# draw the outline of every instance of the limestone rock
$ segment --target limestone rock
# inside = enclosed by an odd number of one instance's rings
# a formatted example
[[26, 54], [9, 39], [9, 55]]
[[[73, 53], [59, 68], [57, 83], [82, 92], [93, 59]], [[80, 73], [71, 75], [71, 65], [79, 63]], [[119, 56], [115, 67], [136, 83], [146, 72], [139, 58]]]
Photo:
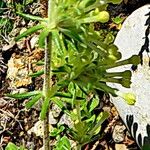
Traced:
[[116, 84], [112, 84], [110, 85], [118, 89], [123, 92], [133, 92], [136, 96], [136, 101], [135, 105], [129, 105], [124, 102], [124, 100], [118, 97], [112, 97], [112, 101], [116, 107], [119, 113], [123, 120], [126, 124], [132, 135], [136, 140], [139, 146], [142, 147], [143, 143], [145, 143], [150, 144], [150, 132], [149, 134], [150, 128], [150, 99], [149, 101], [150, 95], [150, 71], [149, 60], [150, 52], [146, 52], [146, 50], [148, 51], [149, 50], [150, 32], [150, 5], [146, 5], [136, 10], [127, 18], [123, 24], [122, 28], [119, 32], [116, 38], [115, 43], [118, 47], [122, 54], [122, 59], [125, 59], [130, 57], [133, 55], [138, 54], [143, 52], [143, 64], [138, 65], [136, 72], [131, 69], [131, 65], [127, 65], [125, 66], [112, 69], [114, 71], [119, 72], [124, 70], [132, 70], [132, 78], [131, 81], [132, 81], [131, 88], [128, 89], [121, 86], [121, 85]]

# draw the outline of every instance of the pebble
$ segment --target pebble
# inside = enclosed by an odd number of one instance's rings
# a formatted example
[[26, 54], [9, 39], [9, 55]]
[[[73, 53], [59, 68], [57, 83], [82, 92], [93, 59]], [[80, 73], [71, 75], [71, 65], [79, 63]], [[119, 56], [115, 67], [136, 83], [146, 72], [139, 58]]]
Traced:
[[54, 117], [58, 117], [60, 115], [61, 111], [61, 109], [55, 104], [53, 104], [52, 109], [52, 114]]
[[35, 35], [31, 38], [30, 43], [31, 49], [35, 48], [36, 43], [37, 43], [39, 38], [37, 37], [39, 36]]
[[69, 128], [72, 128], [73, 126], [73, 122], [72, 122], [70, 117], [66, 114], [63, 114], [61, 118], [60, 119], [59, 124], [64, 125], [62, 124], [68, 125]]
[[116, 125], [114, 128], [113, 132], [112, 137], [115, 143], [119, 143], [123, 141], [124, 141], [125, 135], [124, 130], [125, 132], [126, 127], [123, 125]]
[[54, 117], [51, 111], [49, 113], [49, 122], [52, 126], [53, 125], [57, 124], [57, 121]]

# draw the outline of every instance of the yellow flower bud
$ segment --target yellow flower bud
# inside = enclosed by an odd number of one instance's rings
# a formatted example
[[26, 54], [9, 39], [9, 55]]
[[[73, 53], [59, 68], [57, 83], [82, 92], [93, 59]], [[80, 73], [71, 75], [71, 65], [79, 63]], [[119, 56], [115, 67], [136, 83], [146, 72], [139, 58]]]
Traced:
[[106, 11], [101, 11], [101, 13], [100, 11], [98, 15], [98, 19], [101, 23], [105, 23], [109, 21], [109, 17], [110, 17], [108, 12]]
[[131, 93], [123, 93], [119, 91], [116, 91], [116, 95], [117, 95], [123, 98], [127, 103], [127, 104], [132, 105], [134, 105], [136, 101], [136, 97], [135, 94]]

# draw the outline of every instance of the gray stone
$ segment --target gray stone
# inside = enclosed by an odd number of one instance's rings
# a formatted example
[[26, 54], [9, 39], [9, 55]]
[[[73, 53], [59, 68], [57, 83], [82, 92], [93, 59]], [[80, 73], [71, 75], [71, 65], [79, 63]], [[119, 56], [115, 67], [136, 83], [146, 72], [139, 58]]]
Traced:
[[52, 107], [52, 113], [54, 117], [58, 117], [59, 116], [61, 112], [61, 108], [60, 108], [55, 104], [53, 104]]
[[30, 41], [31, 49], [35, 48], [36, 45], [38, 41], [38, 37], [39, 39], [38, 35], [34, 35], [31, 39]]
[[57, 121], [54, 117], [51, 111], [49, 111], [49, 122], [51, 125], [55, 125], [57, 122]]
[[63, 114], [61, 118], [60, 119], [59, 124], [63, 125], [62, 124], [68, 125], [68, 127], [72, 128], [73, 126], [73, 122], [71, 120], [70, 116], [66, 115], [68, 114]]

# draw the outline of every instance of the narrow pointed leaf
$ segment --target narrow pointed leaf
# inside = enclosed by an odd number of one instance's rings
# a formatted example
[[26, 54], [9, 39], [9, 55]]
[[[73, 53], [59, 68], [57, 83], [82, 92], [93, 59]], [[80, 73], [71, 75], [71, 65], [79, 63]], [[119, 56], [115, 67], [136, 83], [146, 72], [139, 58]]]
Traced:
[[49, 97], [53, 97], [57, 92], [57, 90], [60, 88], [56, 85], [50, 88], [52, 89], [49, 91]]
[[59, 30], [67, 36], [79, 42], [82, 42], [81, 38], [80, 38], [79, 34], [72, 30], [65, 29], [59, 28], [61, 29]]
[[105, 120], [109, 117], [109, 113], [107, 112], [103, 112], [99, 115], [101, 115], [100, 119], [89, 133], [89, 134], [94, 135], [95, 131], [100, 127]]
[[40, 76], [44, 74], [44, 70], [41, 70], [39, 71], [28, 75], [31, 77], [36, 77]]
[[57, 47], [60, 53], [61, 51], [62, 53], [63, 48], [61, 39], [60, 38], [59, 32], [57, 31], [53, 31], [52, 34], [53, 34], [53, 38], [54, 42]]
[[93, 109], [94, 111], [94, 107], [95, 108], [98, 106], [99, 102], [98, 98], [94, 98], [92, 99], [92, 103], [91, 103], [89, 112], [91, 112]]
[[30, 20], [42, 21], [46, 21], [46, 19], [44, 18], [40, 18], [42, 17], [32, 15], [19, 12], [17, 12], [18, 15], [22, 17], [26, 18]]
[[115, 92], [116, 90], [119, 91], [117, 89], [109, 87], [106, 83], [102, 82], [97, 82], [96, 84], [95, 82], [94, 88], [101, 91], [112, 94], [114, 96], [116, 96]]
[[40, 116], [41, 120], [44, 120], [45, 117], [49, 107], [49, 103], [52, 96], [53, 97], [56, 93], [58, 89], [58, 86], [56, 85], [50, 88], [52, 89], [50, 90], [47, 97], [45, 97], [42, 107], [42, 109], [40, 113]]
[[42, 94], [41, 94], [34, 96], [30, 101], [26, 103], [26, 108], [29, 109], [42, 97]]
[[46, 115], [46, 114], [48, 111], [50, 99], [48, 96], [44, 101], [42, 107], [40, 114], [40, 119], [43, 120], [45, 119]]
[[44, 48], [45, 44], [45, 40], [48, 35], [50, 32], [51, 31], [47, 28], [45, 29], [41, 32], [39, 36], [39, 40], [38, 43], [40, 48]]
[[33, 92], [28, 92], [17, 94], [19, 93], [15, 94], [7, 94], [7, 96], [12, 98], [19, 99], [29, 98], [30, 97], [41, 94], [41, 91], [31, 91]]
[[42, 24], [38, 25], [37, 25], [28, 29], [24, 32], [15, 38], [16, 41], [20, 40], [21, 38], [26, 37], [34, 33], [39, 30], [44, 28], [44, 25]]

